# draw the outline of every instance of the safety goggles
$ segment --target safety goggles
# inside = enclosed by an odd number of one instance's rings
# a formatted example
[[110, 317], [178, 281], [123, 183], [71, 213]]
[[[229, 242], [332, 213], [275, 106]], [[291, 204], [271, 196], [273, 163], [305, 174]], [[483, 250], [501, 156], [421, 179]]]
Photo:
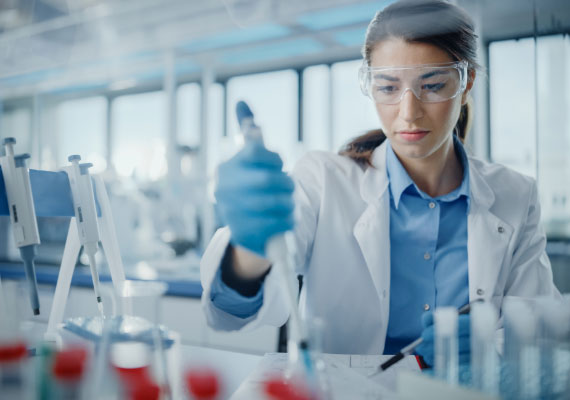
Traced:
[[365, 64], [360, 68], [359, 77], [361, 89], [364, 94], [380, 104], [396, 104], [400, 102], [406, 92], [410, 91], [422, 102], [431, 103], [442, 102], [454, 98], [465, 90], [468, 76], [468, 63], [463, 61], [449, 63], [437, 64], [430, 64], [396, 67], [370, 67]]

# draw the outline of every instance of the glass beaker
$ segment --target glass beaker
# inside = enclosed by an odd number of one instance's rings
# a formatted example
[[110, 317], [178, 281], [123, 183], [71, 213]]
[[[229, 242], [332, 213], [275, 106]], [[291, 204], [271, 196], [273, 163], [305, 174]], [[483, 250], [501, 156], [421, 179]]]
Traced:
[[152, 372], [155, 380], [164, 391], [169, 392], [166, 355], [163, 344], [160, 324], [161, 320], [160, 305], [161, 307], [160, 299], [166, 293], [168, 286], [165, 282], [153, 281], [144, 281], [126, 280], [120, 284], [116, 288], [117, 299], [120, 304], [121, 312], [124, 323], [121, 329], [127, 331], [140, 328], [144, 321], [151, 323], [146, 333], [152, 338]]
[[285, 379], [302, 393], [307, 392], [311, 398], [321, 400], [332, 399], [331, 388], [326, 369], [326, 365], [322, 357], [323, 341], [323, 337], [325, 329], [325, 323], [323, 319], [318, 317], [310, 317], [302, 316], [303, 328], [307, 330], [306, 339], [306, 343], [300, 343], [289, 321], [288, 326], [288, 340], [287, 344], [288, 358], [288, 364], [285, 374]]
[[33, 372], [33, 361], [29, 356], [30, 351], [37, 341], [38, 329], [34, 329], [33, 321], [25, 321], [27, 315], [31, 315], [27, 300], [27, 295], [19, 281], [1, 281], [0, 286], [0, 398], [27, 399], [34, 396], [35, 376]]
[[165, 331], [160, 325], [161, 316], [160, 309], [160, 300], [168, 288], [167, 283], [155, 281], [142, 281], [126, 280], [115, 286], [112, 299], [112, 317], [103, 319], [103, 326], [94, 376], [94, 391], [103, 380], [108, 366], [115, 372], [124, 390], [128, 391], [136, 389], [131, 383], [137, 381], [139, 387], [142, 380], [149, 388], [158, 385], [161, 398], [170, 398], [170, 388], [168, 377], [166, 354], [166, 348], [169, 342]]

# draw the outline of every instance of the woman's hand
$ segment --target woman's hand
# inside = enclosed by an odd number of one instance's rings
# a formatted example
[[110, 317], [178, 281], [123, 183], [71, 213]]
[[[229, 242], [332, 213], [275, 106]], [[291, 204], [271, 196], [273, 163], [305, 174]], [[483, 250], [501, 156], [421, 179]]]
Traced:
[[[293, 215], [294, 205], [293, 196], [294, 184], [291, 178], [282, 171], [283, 164], [279, 155], [266, 149], [262, 144], [253, 141], [246, 143], [245, 147], [231, 159], [220, 165], [218, 173], [218, 183], [215, 195], [219, 212], [223, 223], [230, 227], [232, 244], [245, 248], [259, 257], [265, 257], [265, 247], [268, 240], [271, 236], [293, 229], [294, 221]], [[244, 272], [247, 276], [247, 265], [240, 265], [248, 258], [242, 253], [237, 252], [238, 264], [245, 268]], [[269, 264], [265, 262], [267, 270]]]
[[[427, 311], [422, 316], [423, 331], [421, 336], [424, 341], [416, 347], [416, 353], [423, 357], [424, 361], [430, 366], [434, 367], [434, 341], [435, 337], [433, 311]], [[470, 317], [468, 314], [458, 315], [458, 337], [459, 359], [459, 364], [468, 364], [470, 361], [471, 348], [470, 350]]]

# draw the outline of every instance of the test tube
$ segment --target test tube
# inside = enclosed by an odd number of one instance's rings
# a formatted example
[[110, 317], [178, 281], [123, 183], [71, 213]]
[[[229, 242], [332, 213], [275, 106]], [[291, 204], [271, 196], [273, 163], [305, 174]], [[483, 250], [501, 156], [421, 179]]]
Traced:
[[55, 355], [52, 367], [52, 371], [54, 382], [53, 389], [55, 398], [69, 400], [78, 400], [83, 398], [83, 389], [84, 377], [87, 365], [88, 351], [82, 347], [73, 347], [57, 352]]
[[436, 376], [450, 384], [454, 385], [458, 383], [458, 372], [459, 368], [458, 357], [458, 341], [457, 336], [458, 314], [457, 310], [453, 307], [441, 307], [436, 309], [434, 313], [435, 333], [435, 372]]
[[474, 388], [488, 394], [495, 395], [499, 393], [499, 359], [495, 347], [495, 333], [498, 316], [497, 310], [489, 303], [477, 303], [472, 305], [471, 314], [471, 364], [472, 384]]
[[540, 391], [540, 381], [541, 377], [540, 364], [540, 350], [537, 343], [537, 320], [530, 303], [530, 299], [516, 298], [506, 298], [502, 308], [505, 326], [505, 355], [508, 365], [509, 381], [503, 391], [513, 393], [514, 398], [525, 399], [531, 399], [538, 398]]

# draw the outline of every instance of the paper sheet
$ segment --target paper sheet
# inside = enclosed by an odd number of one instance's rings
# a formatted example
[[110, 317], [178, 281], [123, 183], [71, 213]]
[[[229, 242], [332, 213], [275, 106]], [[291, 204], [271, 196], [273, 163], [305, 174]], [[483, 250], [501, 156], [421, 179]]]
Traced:
[[[321, 358], [325, 364], [325, 369], [331, 390], [332, 400], [396, 399], [396, 379], [398, 372], [403, 369], [410, 370], [420, 370], [414, 356], [409, 356], [382, 373], [370, 378], [366, 377], [371, 373], [383, 362], [391, 356], [369, 355], [349, 355], [323, 354]], [[242, 384], [230, 399], [235, 400], [262, 399], [262, 383], [272, 377], [282, 375], [288, 366], [288, 355], [284, 353], [267, 353], [249, 377]]]

